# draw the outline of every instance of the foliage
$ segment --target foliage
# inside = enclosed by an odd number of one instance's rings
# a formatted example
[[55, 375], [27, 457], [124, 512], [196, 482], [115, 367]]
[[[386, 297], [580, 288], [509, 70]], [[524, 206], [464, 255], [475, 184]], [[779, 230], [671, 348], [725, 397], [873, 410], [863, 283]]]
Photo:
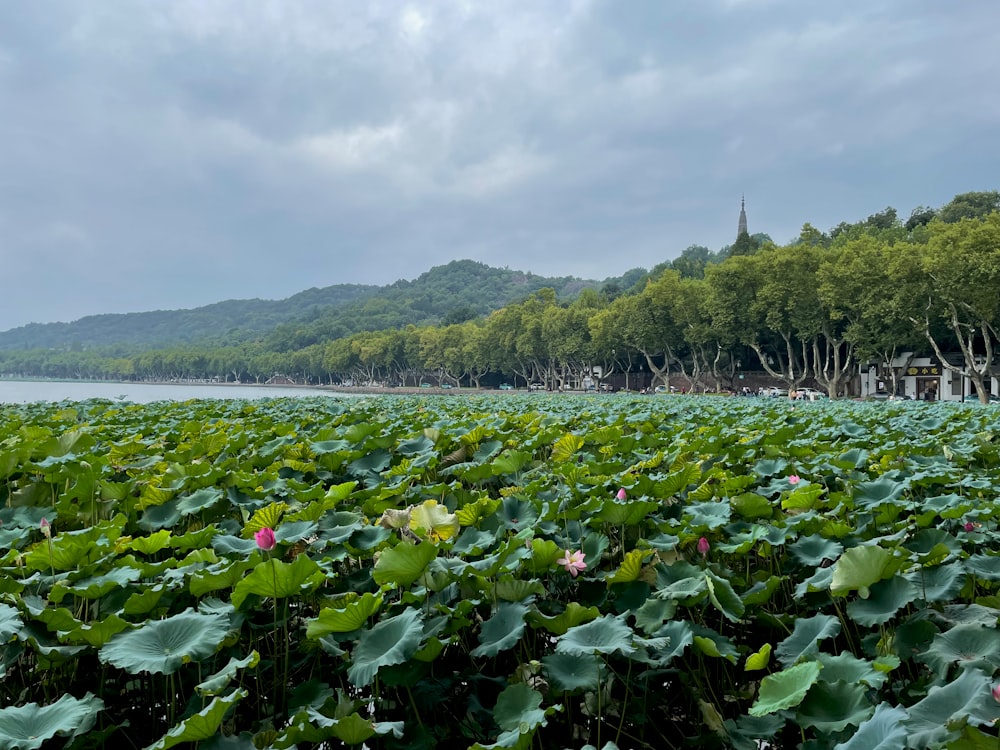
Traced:
[[[991, 693], [1000, 663], [1000, 546], [997, 542], [1000, 416], [975, 404], [791, 402], [759, 399], [534, 396], [216, 401], [140, 406], [102, 401], [0, 407], [0, 692], [0, 747], [36, 747], [56, 735], [75, 746], [167, 748], [184, 743], [282, 748], [340, 742], [373, 748], [565, 746], [671, 747], [680, 741], [704, 747], [956, 747], [996, 740], [1000, 708]], [[253, 537], [273, 527], [263, 548]]]

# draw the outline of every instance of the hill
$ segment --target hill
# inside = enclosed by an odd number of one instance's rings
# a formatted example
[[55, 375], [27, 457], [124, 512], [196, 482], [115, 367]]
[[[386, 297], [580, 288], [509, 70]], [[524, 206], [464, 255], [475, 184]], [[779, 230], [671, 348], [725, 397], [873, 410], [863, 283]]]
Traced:
[[69, 323], [31, 324], [0, 333], [0, 349], [69, 348], [117, 347], [127, 351], [194, 343], [222, 345], [262, 339], [274, 350], [287, 350], [362, 331], [416, 325], [458, 322], [483, 315], [546, 287], [554, 288], [561, 299], [573, 299], [583, 288], [599, 288], [609, 284], [626, 288], [643, 272], [640, 268], [621, 278], [598, 282], [569, 277], [551, 278], [505, 268], [495, 268], [469, 260], [459, 260], [433, 268], [411, 281], [403, 279], [387, 286], [341, 285], [310, 289], [283, 300], [230, 300], [192, 309], [88, 316]]

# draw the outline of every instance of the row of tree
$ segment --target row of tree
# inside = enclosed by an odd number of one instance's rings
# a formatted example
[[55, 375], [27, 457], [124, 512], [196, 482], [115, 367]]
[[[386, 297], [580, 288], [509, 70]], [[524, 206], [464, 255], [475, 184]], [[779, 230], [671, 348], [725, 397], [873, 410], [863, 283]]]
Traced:
[[751, 252], [707, 263], [693, 274], [665, 264], [631, 290], [615, 295], [585, 288], [573, 301], [561, 302], [553, 290], [545, 289], [485, 317], [446, 325], [416, 326], [364, 332], [282, 351], [261, 342], [225, 347], [181, 347], [130, 354], [41, 350], [0, 352], [0, 373], [21, 376], [262, 382], [280, 372], [300, 382], [333, 383], [346, 381], [408, 385], [424, 382], [477, 386], [511, 376], [556, 387], [577, 387], [586, 379], [643, 369], [665, 384], [671, 376], [685, 378], [690, 390], [728, 388], [739, 369], [760, 369], [792, 388], [814, 379], [833, 396], [844, 394], [859, 364], [878, 363], [891, 378], [890, 363], [906, 350], [933, 353], [944, 366], [972, 380], [981, 400], [986, 401], [1000, 326], [1000, 213], [948, 222], [932, 216], [927, 222], [900, 222], [893, 211], [825, 235], [806, 224], [797, 240], [781, 247], [769, 242]]

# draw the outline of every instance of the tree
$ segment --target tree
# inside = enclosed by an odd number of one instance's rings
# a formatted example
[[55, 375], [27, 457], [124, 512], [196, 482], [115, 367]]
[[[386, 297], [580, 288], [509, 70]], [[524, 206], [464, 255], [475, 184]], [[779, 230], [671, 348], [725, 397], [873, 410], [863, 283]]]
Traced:
[[[929, 280], [929, 291], [922, 319], [915, 318], [943, 367], [971, 380], [981, 403], [988, 403], [990, 390], [985, 383], [991, 374], [1000, 328], [1000, 213], [993, 212], [985, 220], [965, 219], [953, 224], [935, 222], [930, 225], [932, 236], [922, 252], [921, 265]], [[961, 353], [962, 361], [959, 365], [949, 361], [932, 327], [934, 316], [940, 316], [947, 324]]]
[[942, 207], [938, 213], [938, 218], [945, 223], [955, 223], [964, 219], [981, 219], [996, 211], [1000, 211], [1000, 192], [996, 191], [972, 192], [956, 195], [949, 203]]

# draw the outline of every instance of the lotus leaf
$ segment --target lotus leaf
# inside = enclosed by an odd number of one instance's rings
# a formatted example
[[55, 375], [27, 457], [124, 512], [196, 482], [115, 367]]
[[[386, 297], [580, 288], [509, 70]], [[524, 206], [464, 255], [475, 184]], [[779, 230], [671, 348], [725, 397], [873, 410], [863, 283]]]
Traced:
[[886, 703], [880, 703], [875, 709], [874, 714], [859, 726], [858, 731], [847, 741], [836, 745], [834, 750], [902, 750], [906, 745], [907, 731], [902, 722], [907, 716], [906, 710], [898, 707], [893, 707]]
[[599, 653], [619, 653], [625, 655], [631, 654], [636, 648], [632, 645], [633, 632], [621, 617], [606, 615], [588, 623], [570, 628], [556, 643], [556, 652], [574, 655], [585, 655]]
[[529, 612], [529, 607], [521, 603], [501, 602], [495, 615], [483, 624], [479, 637], [480, 645], [471, 651], [473, 657], [491, 657], [503, 651], [514, 647], [520, 639], [525, 629], [525, 615]]
[[348, 673], [350, 680], [355, 686], [365, 686], [372, 683], [380, 667], [404, 663], [414, 655], [423, 636], [420, 611], [412, 608], [408, 608], [398, 615], [381, 620], [370, 629], [363, 632], [352, 654], [352, 658]]
[[214, 654], [221, 644], [229, 628], [228, 618], [221, 615], [204, 615], [189, 609], [166, 619], [149, 621], [136, 629], [120, 633], [112, 638], [99, 652], [99, 659], [134, 674], [141, 672], [171, 674], [187, 661], [198, 661]]
[[313, 590], [323, 582], [324, 574], [315, 561], [305, 555], [298, 555], [291, 564], [272, 558], [255, 566], [249, 575], [240, 580], [233, 589], [231, 599], [234, 606], [240, 608], [248, 595], [253, 594], [274, 599], [281, 599]]
[[204, 709], [185, 719], [171, 729], [157, 742], [149, 746], [144, 750], [167, 750], [181, 743], [198, 742], [209, 738], [216, 734], [228, 711], [238, 702], [249, 694], [247, 690], [240, 688], [224, 697], [215, 697]]
[[749, 712], [751, 716], [761, 716], [799, 705], [818, 678], [821, 668], [819, 662], [804, 662], [779, 672], [765, 677], [761, 683], [758, 697]]
[[798, 662], [802, 657], [816, 654], [819, 650], [818, 643], [823, 640], [837, 636], [841, 630], [841, 623], [836, 617], [822, 614], [818, 614], [808, 618], [801, 617], [796, 619], [792, 634], [778, 645], [775, 653], [778, 659], [784, 666], [788, 667]]
[[1000, 711], [991, 694], [990, 678], [979, 670], [969, 669], [963, 671], [953, 680], [941, 686], [930, 688], [926, 697], [908, 708], [908, 718], [902, 722], [908, 733], [908, 747], [917, 748], [931, 747], [948, 741], [963, 721], [974, 726], [987, 725], [997, 720], [1000, 715]]
[[88, 732], [93, 725], [97, 715], [104, 707], [103, 701], [89, 693], [79, 700], [67, 694], [54, 703], [43, 706], [33, 703], [17, 706], [10, 706], [0, 709], [0, 750], [35, 750], [57, 735], [72, 738]]
[[796, 721], [802, 726], [808, 727], [812, 726], [825, 733], [835, 733], [843, 730], [848, 726], [858, 726], [872, 716], [874, 710], [867, 698], [864, 686], [855, 683], [851, 684], [841, 681], [828, 681], [824, 679], [814, 685], [800, 704], [796, 712]]

